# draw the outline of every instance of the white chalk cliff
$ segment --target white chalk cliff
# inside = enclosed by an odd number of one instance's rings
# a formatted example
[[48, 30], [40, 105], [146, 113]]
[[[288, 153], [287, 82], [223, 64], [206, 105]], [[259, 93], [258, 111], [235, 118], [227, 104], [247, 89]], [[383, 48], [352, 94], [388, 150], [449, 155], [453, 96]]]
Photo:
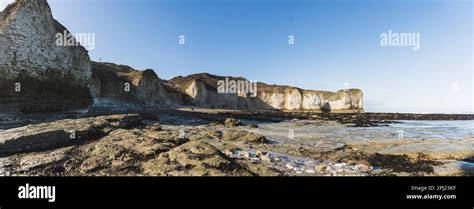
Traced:
[[150, 69], [142, 71], [134, 69], [128, 66], [109, 63], [104, 63], [92, 62], [91, 92], [94, 99], [94, 105], [99, 106], [109, 105], [114, 106], [135, 106], [133, 105], [161, 108], [168, 108], [174, 105], [181, 102], [180, 94], [167, 87], [164, 81], [159, 78], [154, 71]]
[[43, 112], [86, 108], [93, 102], [89, 92], [88, 85], [91, 75], [91, 66], [87, 50], [80, 46], [65, 47], [56, 45], [56, 34], [63, 33], [68, 30], [54, 19], [49, 6], [46, 0], [18, 0], [8, 6], [0, 15], [0, 102], [4, 111]]
[[183, 102], [188, 105], [193, 105], [202, 107], [221, 108], [248, 109], [276, 110], [295, 111], [316, 111], [339, 112], [359, 112], [363, 111], [363, 94], [361, 90], [357, 89], [347, 89], [334, 92], [311, 90], [304, 90], [299, 88], [288, 86], [270, 85], [263, 83], [257, 83], [257, 96], [232, 94], [219, 94], [217, 90], [218, 86], [218, 81], [222, 81], [228, 78], [235, 81], [248, 79], [240, 77], [227, 77], [211, 75], [206, 73], [196, 74], [185, 77], [178, 77], [174, 78], [169, 81], [170, 85], [189, 98]]
[[[46, 0], [18, 0], [9, 6], [0, 15], [0, 104], [2, 108], [1, 112], [44, 113], [88, 108], [92, 105], [98, 106], [111, 104], [115, 106], [142, 106], [153, 107], [157, 109], [174, 107], [180, 105], [191, 105], [200, 107], [219, 108], [298, 111], [357, 112], [363, 111], [363, 94], [361, 90], [351, 89], [334, 92], [307, 90], [288, 86], [270, 85], [258, 82], [256, 95], [229, 93], [218, 93], [217, 88], [219, 82], [227, 77], [211, 75], [206, 73], [174, 78], [168, 81], [160, 79], [153, 70], [139, 71], [127, 66], [108, 63], [91, 62], [86, 49], [81, 46], [56, 46], [57, 33], [63, 34], [68, 30], [53, 18], [50, 8]], [[233, 80], [247, 80], [243, 78], [228, 77]], [[21, 90], [17, 92], [17, 84], [21, 86]]]

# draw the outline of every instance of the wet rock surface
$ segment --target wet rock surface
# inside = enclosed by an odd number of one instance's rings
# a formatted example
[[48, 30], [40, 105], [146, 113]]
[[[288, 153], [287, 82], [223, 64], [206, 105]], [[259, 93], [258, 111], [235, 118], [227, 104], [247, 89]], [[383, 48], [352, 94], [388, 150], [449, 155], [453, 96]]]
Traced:
[[[108, 63], [91, 62], [87, 51], [83, 46], [62, 47], [55, 45], [56, 34], [68, 32], [66, 28], [53, 18], [50, 8], [46, 0], [17, 0], [0, 13], [0, 118], [0, 175], [99, 175], [204, 176], [375, 175], [472, 175], [473, 137], [454, 138], [445, 134], [450, 128], [427, 131], [442, 137], [436, 138], [417, 135], [412, 138], [402, 136], [394, 137], [393, 129], [382, 129], [406, 120], [474, 120], [474, 115], [412, 114], [386, 113], [363, 113], [363, 92], [357, 89], [349, 89], [333, 92], [300, 89], [295, 87], [258, 83], [254, 98], [245, 92], [224, 95], [216, 92], [218, 82], [226, 79], [248, 81], [244, 78], [218, 76], [205, 73], [163, 80], [152, 70], [139, 71], [127, 66]], [[234, 111], [210, 110], [206, 112], [195, 111], [195, 107], [214, 108], [230, 108]], [[172, 111], [179, 105], [192, 105], [189, 111]], [[21, 84], [21, 89], [16, 91], [17, 83]], [[454, 130], [463, 133], [467, 130]]]
[[[135, 114], [133, 115], [117, 115], [93, 117], [89, 118], [60, 120], [55, 122], [10, 129], [0, 134], [0, 138], [6, 143], [2, 143], [3, 156], [0, 161], [0, 175], [135, 175], [194, 176], [242, 176], [265, 175], [279, 175], [267, 167], [230, 158], [207, 141], [211, 141], [224, 147], [220, 141], [230, 141], [248, 143], [263, 143], [263, 137], [248, 132], [234, 133], [231, 138], [217, 130], [199, 129], [188, 127], [188, 137], [182, 137], [179, 129], [165, 129], [160, 127], [157, 118]], [[65, 130], [76, 130], [81, 139], [69, 144], [69, 133]]]
[[233, 118], [226, 118], [224, 122], [224, 124], [225, 126], [230, 128], [232, 127], [236, 127], [242, 125], [241, 121], [238, 120]]
[[441, 160], [440, 165], [434, 167], [434, 172], [436, 175], [445, 176], [460, 176], [465, 175], [470, 176], [474, 176], [474, 164], [469, 162], [459, 161], [442, 161]]
[[237, 163], [229, 159], [215, 147], [205, 142], [199, 141], [193, 141], [173, 149], [168, 152], [162, 154], [157, 158], [144, 163], [142, 167], [144, 174], [148, 175], [173, 176], [222, 176], [226, 175], [239, 176], [249, 176], [253, 174]]
[[[161, 121], [157, 118], [135, 114], [128, 115], [115, 115], [73, 119], [68, 119], [11, 129], [0, 133], [2, 155], [0, 162], [0, 175], [9, 175], [117, 175], [186, 176], [269, 176], [292, 175], [324, 175], [328, 173], [316, 171], [316, 161], [309, 159], [304, 159], [277, 153], [270, 153], [264, 150], [254, 150], [265, 146], [268, 142], [264, 136], [241, 130], [231, 129], [224, 127], [212, 129], [196, 126], [160, 126]], [[71, 140], [69, 130], [76, 131], [77, 140]], [[289, 170], [287, 164], [296, 165]], [[186, 134], [182, 134], [184, 128]]]

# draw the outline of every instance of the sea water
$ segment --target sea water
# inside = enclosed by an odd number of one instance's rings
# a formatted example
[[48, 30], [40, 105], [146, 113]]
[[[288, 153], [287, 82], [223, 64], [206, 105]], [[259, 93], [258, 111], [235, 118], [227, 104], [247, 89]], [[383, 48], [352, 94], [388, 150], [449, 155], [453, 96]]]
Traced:
[[433, 139], [462, 140], [474, 136], [474, 121], [418, 121], [414, 120], [408, 121], [398, 121], [392, 124], [381, 124], [375, 127], [350, 127], [334, 122], [322, 122], [307, 120], [299, 120], [295, 121], [287, 121], [276, 123], [259, 123], [259, 129], [255, 131], [266, 136], [271, 140], [283, 142], [301, 142], [304, 144], [320, 140], [328, 140], [336, 142], [358, 142], [370, 140], [385, 140], [408, 139], [422, 140]]

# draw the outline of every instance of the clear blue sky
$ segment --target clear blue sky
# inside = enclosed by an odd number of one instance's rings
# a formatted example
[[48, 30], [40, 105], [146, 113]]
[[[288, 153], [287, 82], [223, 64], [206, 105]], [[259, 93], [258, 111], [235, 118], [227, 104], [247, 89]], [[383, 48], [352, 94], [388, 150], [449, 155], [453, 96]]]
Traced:
[[[344, 88], [344, 84], [364, 90], [366, 111], [400, 112], [474, 112], [473, 107], [473, 2], [469, 0], [271, 0], [49, 0], [54, 16], [73, 32], [88, 32], [96, 34], [96, 49], [90, 52], [91, 59], [126, 64], [139, 69], [153, 68], [160, 77], [167, 79], [180, 75], [204, 72], [222, 75], [244, 76], [250, 79], [269, 83], [284, 84], [310, 89], [336, 90]], [[416, 52], [406, 47], [380, 47], [380, 35], [390, 29], [395, 32], [421, 33], [421, 49]], [[178, 35], [185, 35], [186, 42], [184, 46], [178, 44]], [[295, 35], [295, 45], [288, 45], [288, 35]]]

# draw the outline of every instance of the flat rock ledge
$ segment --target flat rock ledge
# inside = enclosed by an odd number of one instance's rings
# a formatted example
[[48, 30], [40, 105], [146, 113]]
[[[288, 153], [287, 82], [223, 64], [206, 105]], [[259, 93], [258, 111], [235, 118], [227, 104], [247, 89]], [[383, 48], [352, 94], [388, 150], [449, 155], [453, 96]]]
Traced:
[[10, 129], [0, 133], [0, 156], [10, 155], [16, 153], [35, 151], [58, 148], [69, 145], [77, 144], [89, 140], [98, 139], [116, 129], [123, 128], [140, 123], [142, 118], [138, 115], [113, 115], [111, 116], [103, 116], [90, 118], [58, 120], [54, 122], [31, 125], [18, 128]]
[[260, 164], [255, 164], [242, 160], [234, 159], [226, 155], [223, 150], [227, 147], [241, 146], [249, 144], [265, 143], [265, 137], [245, 131], [223, 131], [190, 127], [186, 131], [187, 135], [183, 136], [180, 129], [165, 129], [160, 126], [158, 117], [135, 114], [113, 115], [76, 119], [68, 119], [11, 129], [0, 133], [0, 176], [128, 176], [277, 176], [283, 174], [276, 170]]
[[[466, 154], [462, 153], [450, 162], [441, 161], [447, 155], [433, 153], [420, 156], [417, 147], [412, 147], [413, 153], [397, 149], [393, 144], [348, 144], [323, 140], [312, 145], [285, 143], [277, 143], [269, 136], [260, 134], [252, 128], [244, 126], [231, 127], [211, 125], [214, 120], [197, 120], [192, 117], [173, 117], [169, 115], [133, 114], [120, 114], [74, 119], [65, 119], [10, 129], [0, 132], [0, 176], [323, 176], [412, 175], [416, 176], [463, 175], [471, 176], [473, 172], [472, 160], [462, 161]], [[396, 144], [402, 146], [412, 146], [419, 144], [412, 141]], [[427, 139], [424, 143], [435, 143]], [[469, 144], [471, 139], [462, 142]], [[453, 146], [454, 150], [459, 151], [457, 146]], [[182, 122], [175, 125], [176, 120]]]

